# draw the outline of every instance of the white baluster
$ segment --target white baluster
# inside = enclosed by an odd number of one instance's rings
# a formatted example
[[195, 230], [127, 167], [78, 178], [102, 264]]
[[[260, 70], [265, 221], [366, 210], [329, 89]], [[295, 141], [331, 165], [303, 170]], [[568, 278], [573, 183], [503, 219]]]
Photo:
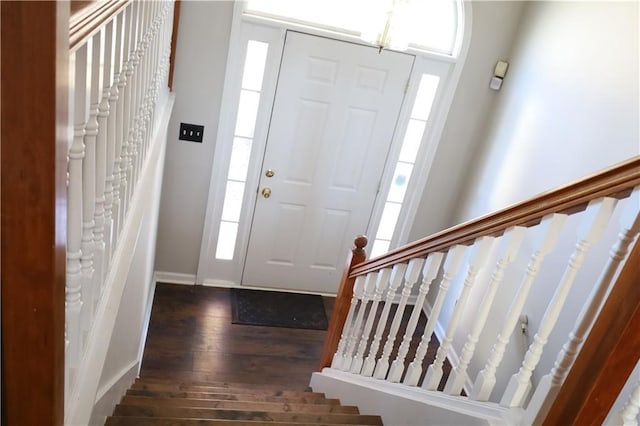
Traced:
[[121, 96], [124, 96], [122, 112], [122, 140], [120, 148], [120, 162], [119, 166], [120, 184], [119, 192], [120, 198], [120, 204], [119, 221], [121, 230], [124, 226], [125, 219], [128, 208], [128, 192], [129, 144], [129, 135], [132, 124], [131, 122], [132, 110], [133, 63], [133, 59], [135, 44], [135, 24], [137, 17], [138, 2], [132, 2], [128, 7], [126, 16], [125, 33], [125, 38], [123, 48], [123, 54], [126, 59], [123, 65], [123, 72], [121, 72], [121, 86], [119, 85]]
[[584, 213], [583, 223], [578, 232], [578, 239], [574, 251], [569, 260], [568, 265], [548, 307], [545, 312], [540, 327], [533, 340], [525, 357], [519, 372], [512, 376], [501, 401], [501, 405], [512, 407], [521, 407], [531, 387], [530, 378], [541, 357], [543, 349], [556, 323], [578, 271], [582, 265], [585, 256], [591, 245], [601, 237], [608, 224], [616, 204], [617, 200], [610, 198], [606, 198], [598, 200], [591, 201]]
[[90, 114], [86, 127], [85, 140], [85, 157], [83, 163], [83, 239], [82, 243], [83, 257], [82, 261], [84, 278], [83, 291], [83, 305], [82, 326], [85, 333], [89, 331], [93, 317], [95, 294], [99, 289], [102, 273], [102, 257], [101, 246], [96, 245], [96, 234], [100, 234], [94, 219], [96, 207], [96, 148], [99, 129], [98, 117], [101, 90], [102, 86], [102, 69], [101, 65], [102, 51], [101, 38], [103, 32], [97, 32], [88, 43], [91, 43]]
[[372, 299], [372, 303], [360, 342], [358, 348], [358, 350], [352, 361], [350, 371], [354, 373], [360, 373], [363, 363], [363, 358], [369, 339], [378, 308], [379, 303], [382, 297], [382, 294], [387, 285], [391, 271], [390, 269], [383, 269], [378, 271], [375, 283], [374, 293]]
[[436, 390], [442, 378], [443, 372], [443, 366], [449, 349], [451, 345], [460, 320], [464, 311], [467, 309], [467, 301], [472, 287], [476, 280], [477, 275], [484, 266], [491, 252], [495, 237], [479, 237], [472, 245], [468, 262], [466, 277], [464, 281], [461, 293], [455, 305], [454, 311], [450, 319], [443, 339], [438, 348], [434, 362], [428, 368], [422, 387], [429, 390]]
[[[337, 350], [333, 358], [331, 367], [337, 369], [345, 369], [344, 365], [346, 364], [347, 355], [347, 349], [350, 345], [355, 326], [353, 318], [363, 295], [366, 276], [357, 276], [353, 288], [353, 294], [349, 310], [338, 346]], [[362, 304], [359, 310], [363, 310]]]
[[74, 55], [75, 64], [71, 67], [74, 74], [73, 118], [74, 124], [74, 138], [69, 152], [68, 169], [67, 226], [66, 295], [65, 294], [67, 335], [69, 341], [67, 357], [71, 368], [76, 367], [79, 361], [81, 340], [82, 284], [83, 280], [81, 268], [82, 250], [81, 252], [83, 207], [82, 196], [82, 164], [85, 152], [84, 139], [86, 123], [89, 115], [89, 103], [88, 76], [87, 70], [88, 64], [88, 46], [85, 44], [78, 49]]
[[[399, 264], [395, 264], [392, 270], [389, 288], [380, 318], [378, 322], [374, 338], [370, 347], [368, 355], [365, 360], [361, 372], [362, 375], [369, 377], [373, 375], [376, 363], [376, 356], [381, 343], [390, 310], [396, 295], [396, 292], [402, 282], [402, 278], [406, 270], [407, 264], [403, 263]], [[379, 290], [384, 293], [384, 287]], [[386, 282], [380, 284], [386, 286]]]
[[94, 219], [95, 224], [94, 241], [96, 249], [96, 259], [101, 258], [100, 267], [100, 272], [97, 276], [99, 280], [99, 286], [94, 293], [94, 307], [97, 302], [101, 293], [102, 286], [108, 267], [110, 257], [109, 252], [110, 247], [109, 242], [110, 225], [107, 225], [106, 216], [106, 187], [108, 130], [108, 120], [110, 113], [109, 99], [112, 82], [112, 66], [114, 53], [112, 49], [113, 41], [113, 20], [104, 27], [104, 43], [102, 77], [102, 96], [99, 104], [98, 119], [99, 130], [96, 148], [96, 185], [95, 189], [96, 205]]
[[129, 148], [128, 167], [128, 187], [127, 196], [129, 201], [131, 200], [137, 180], [138, 147], [140, 135], [140, 102], [142, 87], [142, 76], [143, 72], [142, 68], [143, 44], [145, 25], [145, 10], [148, 9], [146, 1], [138, 3], [138, 18], [136, 21], [136, 36], [135, 49], [133, 57], [133, 65], [132, 110], [132, 124], [129, 135], [128, 144]]
[[628, 201], [627, 207], [620, 219], [620, 228], [618, 239], [610, 251], [608, 261], [599, 278], [579, 316], [569, 338], [558, 355], [551, 373], [543, 376], [526, 410], [527, 417], [538, 423], [544, 419], [564, 382], [568, 373], [576, 358], [579, 348], [598, 313], [607, 296], [614, 278], [622, 261], [626, 256], [630, 244], [640, 232], [640, 188], [636, 188]]
[[399, 347], [397, 355], [391, 366], [387, 380], [395, 383], [400, 381], [405, 365], [404, 365], [406, 356], [409, 350], [412, 337], [420, 317], [423, 311], [423, 306], [431, 284], [438, 272], [444, 256], [444, 253], [437, 252], [429, 254], [424, 264], [422, 273], [423, 279], [419, 291], [418, 297], [414, 306], [402, 341]]
[[422, 364], [426, 355], [431, 336], [434, 330], [450, 285], [452, 279], [457, 271], [466, 252], [467, 247], [462, 245], [456, 245], [448, 250], [443, 269], [443, 276], [440, 282], [438, 293], [426, 325], [415, 355], [413, 360], [408, 367], [403, 383], [412, 386], [416, 386], [422, 373]]
[[424, 261], [421, 257], [417, 259], [411, 259], [404, 276], [404, 285], [400, 301], [398, 305], [383, 349], [383, 353], [381, 357], [378, 361], [374, 373], [374, 377], [378, 379], [385, 379], [389, 368], [389, 359], [395, 345], [399, 328], [403, 317], [407, 301], [411, 293], [413, 286], [417, 281]]
[[619, 424], [623, 426], [638, 426], [638, 415], [640, 411], [640, 379], [636, 384], [634, 389], [629, 398], [624, 406], [619, 412], [615, 414], [615, 418], [613, 424]]
[[112, 35], [112, 41], [113, 61], [111, 86], [108, 93], [109, 111], [110, 111], [107, 122], [107, 138], [105, 190], [105, 239], [107, 245], [105, 249], [106, 257], [106, 261], [109, 262], [115, 250], [118, 229], [117, 216], [119, 200], [119, 191], [116, 195], [116, 190], [117, 186], [114, 184], [117, 178], [115, 174], [116, 150], [119, 132], [117, 125], [119, 91], [118, 86], [120, 75], [122, 56], [122, 25], [124, 13], [121, 13], [113, 20], [111, 29]]
[[364, 285], [360, 298], [361, 300], [358, 312], [353, 326], [351, 330], [351, 334], [344, 357], [342, 365], [342, 369], [345, 371], [350, 371], [356, 348], [362, 334], [362, 325], [369, 301], [371, 298], [375, 289], [375, 282], [378, 274], [374, 272], [375, 273], [368, 273], [365, 278]]
[[543, 218], [539, 226], [535, 228], [537, 233], [537, 240], [533, 243], [534, 251], [530, 259], [524, 276], [517, 293], [510, 307], [496, 342], [493, 346], [487, 362], [484, 368], [478, 375], [470, 394], [470, 399], [488, 401], [496, 382], [496, 371], [503, 358], [505, 350], [521, 313], [529, 293], [530, 288], [538, 273], [540, 264], [555, 245], [567, 216], [560, 214], [553, 214]]
[[493, 304], [497, 290], [504, 278], [504, 271], [508, 264], [512, 262], [517, 254], [525, 234], [526, 228], [522, 227], [511, 227], [502, 236], [498, 250], [497, 258], [498, 258], [489, 283], [477, 314], [474, 318], [473, 327], [468, 337], [459, 360], [459, 365], [451, 372], [443, 392], [453, 395], [460, 395], [467, 377], [467, 369], [474, 353], [480, 335], [484, 327]]

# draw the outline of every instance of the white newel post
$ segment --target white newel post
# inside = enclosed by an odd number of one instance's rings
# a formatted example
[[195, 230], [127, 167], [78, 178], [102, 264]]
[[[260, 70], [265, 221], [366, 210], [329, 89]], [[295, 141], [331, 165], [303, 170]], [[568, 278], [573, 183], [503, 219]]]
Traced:
[[108, 244], [107, 234], [111, 231], [107, 229], [106, 218], [106, 179], [108, 130], [108, 118], [110, 114], [109, 100], [112, 81], [113, 43], [113, 20], [104, 27], [104, 42], [101, 95], [98, 112], [98, 126], [99, 130], [96, 149], [96, 180], [95, 185], [96, 205], [94, 219], [95, 224], [94, 241], [96, 249], [96, 261], [100, 257], [100, 268], [96, 268], [97, 273], [98, 285], [94, 291], [94, 309], [99, 299], [109, 263]]
[[[355, 326], [353, 323], [353, 317], [358, 306], [359, 301], [362, 297], [364, 292], [364, 286], [366, 278], [365, 276], [358, 276], [355, 280], [351, 302], [349, 311], [342, 331], [341, 338], [339, 342], [337, 350], [333, 357], [331, 367], [337, 369], [344, 369], [343, 366], [347, 357], [346, 353], [351, 339], [352, 330]], [[359, 309], [362, 310], [362, 305]]]
[[584, 213], [583, 223], [578, 232], [578, 238], [574, 251], [569, 260], [568, 265], [561, 280], [543, 317], [540, 327], [533, 340], [525, 357], [519, 372], [512, 376], [501, 401], [501, 405], [511, 407], [521, 407], [531, 387], [530, 378], [541, 357], [543, 349], [563, 307], [576, 275], [582, 265], [584, 257], [591, 245], [601, 237], [609, 222], [617, 201], [611, 198], [605, 198], [590, 202]]
[[467, 273], [463, 285], [461, 293], [455, 305], [454, 311], [450, 319], [443, 339], [438, 348], [434, 362], [428, 368], [422, 387], [429, 390], [436, 390], [442, 378], [444, 362], [463, 313], [467, 306], [467, 301], [472, 287], [476, 280], [477, 275], [484, 266], [491, 252], [495, 237], [480, 237], [472, 244], [467, 267]]
[[81, 292], [83, 279], [81, 268], [82, 249], [81, 251], [83, 207], [82, 196], [82, 164], [85, 152], [84, 139], [86, 123], [88, 119], [89, 93], [87, 89], [88, 77], [87, 69], [88, 63], [89, 46], [85, 44], [78, 49], [73, 56], [75, 64], [71, 66], [74, 84], [73, 102], [73, 118], [74, 126], [73, 141], [68, 156], [67, 231], [66, 276], [66, 292], [65, 297], [67, 338], [69, 342], [66, 353], [67, 367], [73, 368], [77, 366], [80, 356], [82, 296]]
[[375, 283], [378, 272], [372, 272], [367, 274], [366, 274], [362, 290], [359, 295], [360, 303], [357, 315], [352, 328], [348, 344], [343, 359], [341, 368], [345, 371], [350, 371], [357, 344], [358, 344], [360, 337], [364, 338], [361, 331], [364, 318], [368, 305], [368, 303], [372, 297], [375, 289]]
[[487, 401], [491, 395], [496, 382], [496, 371], [503, 358], [505, 350], [527, 299], [531, 286], [537, 275], [541, 263], [547, 254], [552, 250], [556, 243], [567, 216], [562, 214], [553, 214], [543, 218], [537, 229], [537, 241], [533, 242], [534, 251], [531, 257], [516, 296], [513, 300], [506, 318], [494, 344], [484, 369], [478, 375], [470, 394], [470, 398], [481, 401]]
[[429, 254], [424, 264], [422, 272], [423, 279], [419, 289], [419, 293], [416, 302], [414, 306], [395, 360], [392, 363], [387, 380], [396, 383], [400, 381], [405, 367], [405, 359], [409, 350], [412, 337], [415, 330], [421, 314], [423, 311], [424, 302], [428, 293], [430, 286], [437, 274], [445, 253], [437, 252]]
[[412, 289], [419, 277], [424, 261], [422, 258], [419, 258], [410, 260], [404, 276], [404, 286], [401, 294], [401, 298], [396, 310], [381, 357], [378, 361], [373, 375], [377, 379], [385, 379], [389, 368], [389, 360], [397, 338], [398, 332], [404, 313], [405, 308]]
[[113, 56], [112, 61], [111, 86], [108, 93], [109, 111], [109, 115], [107, 121], [107, 144], [106, 159], [105, 182], [105, 259], [108, 264], [115, 250], [117, 234], [118, 234], [117, 214], [115, 185], [114, 164], [116, 160], [116, 150], [118, 130], [117, 124], [119, 91], [118, 90], [118, 83], [120, 74], [121, 60], [122, 30], [123, 11], [113, 20], [111, 30], [112, 34], [111, 39]]
[[[402, 280], [408, 264], [402, 263], [394, 265], [390, 275], [391, 276], [388, 290], [382, 312], [380, 316], [373, 340], [369, 349], [368, 355], [364, 361], [361, 374], [370, 378], [373, 375], [376, 364], [376, 358], [381, 342], [392, 304], [395, 299], [397, 290], [402, 282]], [[384, 292], [384, 289], [379, 290]]]
[[607, 296], [614, 278], [622, 262], [625, 258], [630, 245], [640, 231], [640, 188], [636, 188], [631, 195], [625, 210], [620, 219], [620, 229], [617, 240], [610, 251], [608, 260], [576, 322], [568, 340], [560, 351], [550, 374], [543, 376], [526, 410], [526, 417], [537, 424], [545, 418], [567, 376], [569, 370], [575, 361], [578, 351], [593, 323]]
[[383, 269], [378, 271], [372, 300], [372, 304], [370, 309], [368, 315], [356, 355], [352, 359], [350, 372], [360, 374], [363, 364], [363, 358], [369, 339], [378, 308], [379, 303], [382, 297], [382, 294], [388, 283], [391, 270], [389, 269]]
[[467, 376], [467, 369], [472, 358], [480, 335], [485, 325], [498, 289], [504, 278], [504, 272], [507, 265], [513, 261], [517, 254], [525, 234], [526, 228], [522, 227], [513, 227], [506, 230], [502, 237], [498, 248], [497, 259], [490, 281], [482, 301], [479, 306], [478, 312], [474, 319], [473, 327], [463, 348], [462, 353], [459, 359], [459, 365], [452, 370], [444, 389], [444, 392], [453, 395], [460, 395], [465, 383]]
[[434, 330], [450, 285], [453, 278], [457, 272], [460, 266], [468, 246], [461, 245], [457, 245], [450, 248], [447, 252], [446, 258], [443, 267], [443, 276], [441, 279], [437, 295], [426, 325], [424, 333], [417, 348], [414, 358], [408, 367], [403, 383], [410, 386], [416, 386], [422, 373], [422, 364], [426, 355], [431, 337]]

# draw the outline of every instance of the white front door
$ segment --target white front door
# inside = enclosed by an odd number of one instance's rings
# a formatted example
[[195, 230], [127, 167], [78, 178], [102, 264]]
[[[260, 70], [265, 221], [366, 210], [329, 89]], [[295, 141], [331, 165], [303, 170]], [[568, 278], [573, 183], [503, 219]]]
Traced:
[[243, 285], [329, 293], [336, 292], [348, 252], [356, 235], [366, 232], [383, 170], [414, 59], [412, 55], [403, 54], [294, 32], [288, 32], [283, 55], [264, 158], [242, 281]]

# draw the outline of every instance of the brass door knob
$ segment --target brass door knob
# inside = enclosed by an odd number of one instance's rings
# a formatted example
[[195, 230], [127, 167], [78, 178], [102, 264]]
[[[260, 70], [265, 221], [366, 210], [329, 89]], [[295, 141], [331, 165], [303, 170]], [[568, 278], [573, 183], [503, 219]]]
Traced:
[[271, 194], [271, 189], [267, 187], [266, 187], [262, 189], [261, 194], [262, 194], [264, 198], [269, 198]]
[[267, 169], [265, 173], [265, 176], [269, 178], [273, 177], [274, 175], [274, 171], [271, 169]]

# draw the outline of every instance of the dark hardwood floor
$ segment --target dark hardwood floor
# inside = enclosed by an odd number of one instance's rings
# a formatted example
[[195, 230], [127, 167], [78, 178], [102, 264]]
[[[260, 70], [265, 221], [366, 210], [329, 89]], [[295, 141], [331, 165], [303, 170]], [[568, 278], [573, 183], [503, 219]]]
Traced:
[[[307, 389], [312, 372], [316, 372], [326, 331], [231, 324], [230, 289], [196, 286], [186, 286], [159, 283], [156, 289], [141, 370], [141, 377], [173, 379], [178, 382], [217, 381], [257, 384], [270, 384], [287, 389]], [[422, 315], [412, 341], [411, 349], [406, 364], [411, 361], [426, 322], [426, 317]], [[433, 360], [438, 342], [433, 336], [424, 368]], [[403, 335], [412, 307], [406, 308], [399, 336]], [[324, 298], [328, 318], [333, 305], [333, 298]], [[445, 365], [446, 376], [450, 368], [447, 361]], [[400, 342], [400, 337], [396, 341], [396, 349]], [[394, 307], [387, 326], [393, 317]]]

